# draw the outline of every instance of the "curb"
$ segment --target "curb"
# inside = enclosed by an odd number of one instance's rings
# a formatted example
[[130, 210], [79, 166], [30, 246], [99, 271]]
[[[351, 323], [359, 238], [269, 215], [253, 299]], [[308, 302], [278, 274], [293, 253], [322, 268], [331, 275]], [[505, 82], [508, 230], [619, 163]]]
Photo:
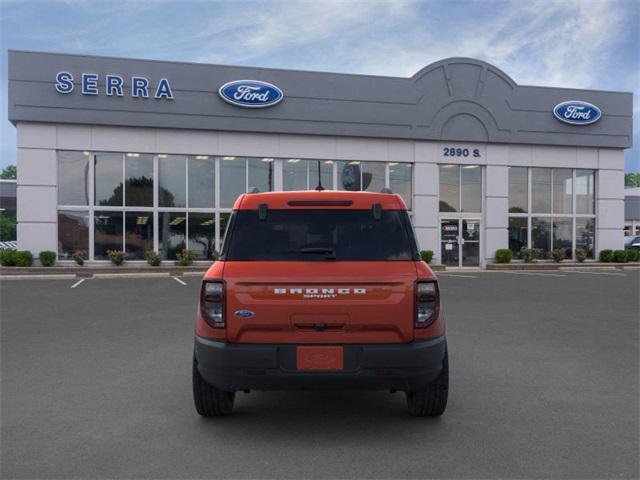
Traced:
[[640, 268], [640, 264], [636, 263], [601, 263], [603, 262], [567, 263], [562, 262], [560, 263], [525, 263], [503, 264], [486, 264], [486, 270], [491, 271], [513, 271], [522, 270], [533, 271], [556, 270], [587, 269], [585, 270], [620, 270]]

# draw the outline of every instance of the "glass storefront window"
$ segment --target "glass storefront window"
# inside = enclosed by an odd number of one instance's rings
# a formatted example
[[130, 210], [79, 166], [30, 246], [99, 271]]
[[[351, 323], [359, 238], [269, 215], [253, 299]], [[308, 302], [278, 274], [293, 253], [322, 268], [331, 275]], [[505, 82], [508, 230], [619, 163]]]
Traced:
[[123, 154], [119, 153], [95, 153], [94, 179], [95, 190], [94, 194], [96, 206], [123, 206]]
[[96, 211], [94, 214], [94, 259], [108, 259], [107, 250], [123, 250], [123, 212], [112, 212]]
[[186, 249], [186, 232], [187, 216], [186, 212], [158, 212], [159, 252], [162, 258], [176, 260], [176, 253]]
[[440, 196], [439, 208], [440, 212], [456, 212], [460, 211], [460, 168], [456, 165], [439, 165], [439, 174]]
[[215, 208], [215, 158], [208, 156], [200, 155], [198, 156], [192, 156], [188, 158], [189, 196], [189, 208]]
[[128, 153], [125, 156], [125, 200], [126, 206], [143, 206], [148, 207], [153, 206], [153, 156], [148, 154]]
[[298, 159], [288, 159], [283, 161], [283, 191], [304, 190], [308, 189], [307, 179], [308, 171], [308, 166], [306, 161]]
[[57, 168], [58, 182], [58, 205], [89, 205], [89, 166], [90, 152], [60, 151], [58, 154], [58, 164]]
[[385, 187], [385, 178], [386, 164], [382, 162], [361, 162], [362, 180], [362, 191], [379, 192]]
[[355, 191], [361, 191], [361, 161], [337, 161], [338, 175], [338, 190]]
[[551, 169], [547, 168], [531, 168], [531, 177], [532, 200], [531, 211], [534, 213], [551, 213]]
[[584, 249], [587, 253], [587, 258], [594, 258], [595, 240], [595, 218], [576, 218], [575, 239], [576, 237], [576, 249]]
[[186, 157], [177, 155], [158, 155], [158, 179], [159, 183], [158, 192], [158, 205], [161, 207], [186, 207]]
[[248, 189], [256, 188], [261, 192], [270, 192], [273, 188], [274, 162], [273, 158], [254, 158], [248, 160]]
[[540, 258], [546, 259], [550, 257], [551, 243], [551, 218], [539, 217], [533, 217], [531, 220], [531, 236], [532, 248], [536, 248], [540, 250]]
[[223, 208], [231, 208], [239, 195], [246, 192], [246, 159], [242, 158], [228, 156], [230, 157], [222, 157], [220, 164], [220, 206]]
[[572, 202], [573, 190], [572, 186], [573, 182], [573, 171], [570, 169], [553, 169], [553, 213], [558, 214], [572, 214]]
[[58, 222], [58, 255], [60, 259], [71, 259], [74, 252], [80, 250], [84, 251], [88, 256], [89, 248], [89, 211], [66, 211], [62, 210], [58, 212], [57, 220]]
[[524, 213], [528, 212], [528, 169], [525, 167], [509, 167], [509, 213]]
[[510, 217], [508, 226], [509, 244], [509, 248], [512, 252], [514, 258], [520, 258], [521, 249], [527, 247], [528, 243], [528, 228], [527, 224], [528, 222], [527, 218], [517, 217]]
[[410, 163], [400, 163], [392, 162], [388, 164], [389, 172], [389, 186], [393, 192], [398, 194], [402, 197], [406, 204], [408, 209], [412, 210], [412, 177], [413, 165]]
[[226, 232], [230, 217], [231, 217], [231, 213], [227, 212], [223, 212], [221, 213], [220, 214], [220, 244], [222, 245]]
[[562, 249], [565, 253], [565, 258], [570, 259], [573, 257], [572, 246], [572, 233], [573, 229], [572, 218], [558, 218], [556, 217], [552, 219], [553, 225], [553, 249]]
[[576, 170], [575, 188], [576, 206], [576, 214], [595, 214], [595, 172], [592, 170]]
[[[320, 173], [322, 181], [322, 187], [326, 189], [333, 189], [333, 161], [329, 160], [320, 161]], [[318, 160], [310, 160], [307, 162], [309, 171], [309, 184], [308, 188], [311, 190], [316, 188], [319, 184], [318, 179]]]
[[461, 212], [482, 212], [482, 170], [480, 166], [476, 165], [466, 165], [461, 168]]
[[211, 256], [215, 249], [215, 224], [214, 213], [188, 213], [188, 230], [189, 234], [188, 245], [190, 250], [194, 253], [196, 258], [202, 260], [210, 260]]
[[128, 253], [127, 260], [144, 260], [144, 255], [146, 251], [153, 250], [153, 212], [125, 212], [125, 251]]

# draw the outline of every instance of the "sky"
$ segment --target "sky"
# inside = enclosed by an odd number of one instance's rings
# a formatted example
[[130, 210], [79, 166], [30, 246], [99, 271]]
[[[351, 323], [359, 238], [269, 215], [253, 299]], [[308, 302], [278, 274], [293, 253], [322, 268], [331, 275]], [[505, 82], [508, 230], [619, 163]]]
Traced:
[[0, 168], [16, 162], [15, 129], [7, 119], [7, 49], [16, 49], [251, 66], [409, 77], [427, 64], [449, 57], [473, 57], [492, 63], [521, 85], [585, 88], [634, 92], [634, 147], [625, 152], [625, 170], [640, 171], [640, 30], [640, 0], [478, 0], [466, 1], [450, 0], [416, 1], [402, 0], [192, 1], [186, 0], [178, 2], [145, 0], [127, 2], [86, 0], [0, 0], [0, 117]]

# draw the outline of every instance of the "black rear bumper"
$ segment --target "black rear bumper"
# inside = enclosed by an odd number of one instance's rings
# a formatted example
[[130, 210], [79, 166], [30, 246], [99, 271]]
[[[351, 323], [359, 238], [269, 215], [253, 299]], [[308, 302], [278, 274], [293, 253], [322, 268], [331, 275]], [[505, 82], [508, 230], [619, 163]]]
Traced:
[[199, 373], [210, 384], [224, 391], [247, 390], [345, 389], [396, 390], [414, 391], [423, 389], [441, 373], [446, 347], [446, 338], [442, 337], [404, 344], [344, 345], [344, 369], [338, 372], [317, 372], [301, 371], [296, 368], [296, 345], [286, 344], [233, 344], [197, 337], [195, 343], [195, 358]]

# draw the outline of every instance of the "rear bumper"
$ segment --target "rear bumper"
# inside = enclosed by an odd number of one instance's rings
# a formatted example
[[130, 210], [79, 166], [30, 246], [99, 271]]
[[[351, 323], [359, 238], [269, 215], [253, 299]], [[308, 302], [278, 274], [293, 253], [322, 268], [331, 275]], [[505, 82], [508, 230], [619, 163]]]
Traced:
[[286, 344], [233, 344], [196, 337], [195, 355], [198, 371], [207, 382], [224, 391], [249, 390], [343, 389], [397, 390], [414, 391], [424, 388], [441, 373], [447, 341], [444, 336], [432, 339], [404, 344], [390, 344], [344, 345], [344, 369], [340, 371], [324, 372], [313, 372], [296, 370], [296, 345]]

